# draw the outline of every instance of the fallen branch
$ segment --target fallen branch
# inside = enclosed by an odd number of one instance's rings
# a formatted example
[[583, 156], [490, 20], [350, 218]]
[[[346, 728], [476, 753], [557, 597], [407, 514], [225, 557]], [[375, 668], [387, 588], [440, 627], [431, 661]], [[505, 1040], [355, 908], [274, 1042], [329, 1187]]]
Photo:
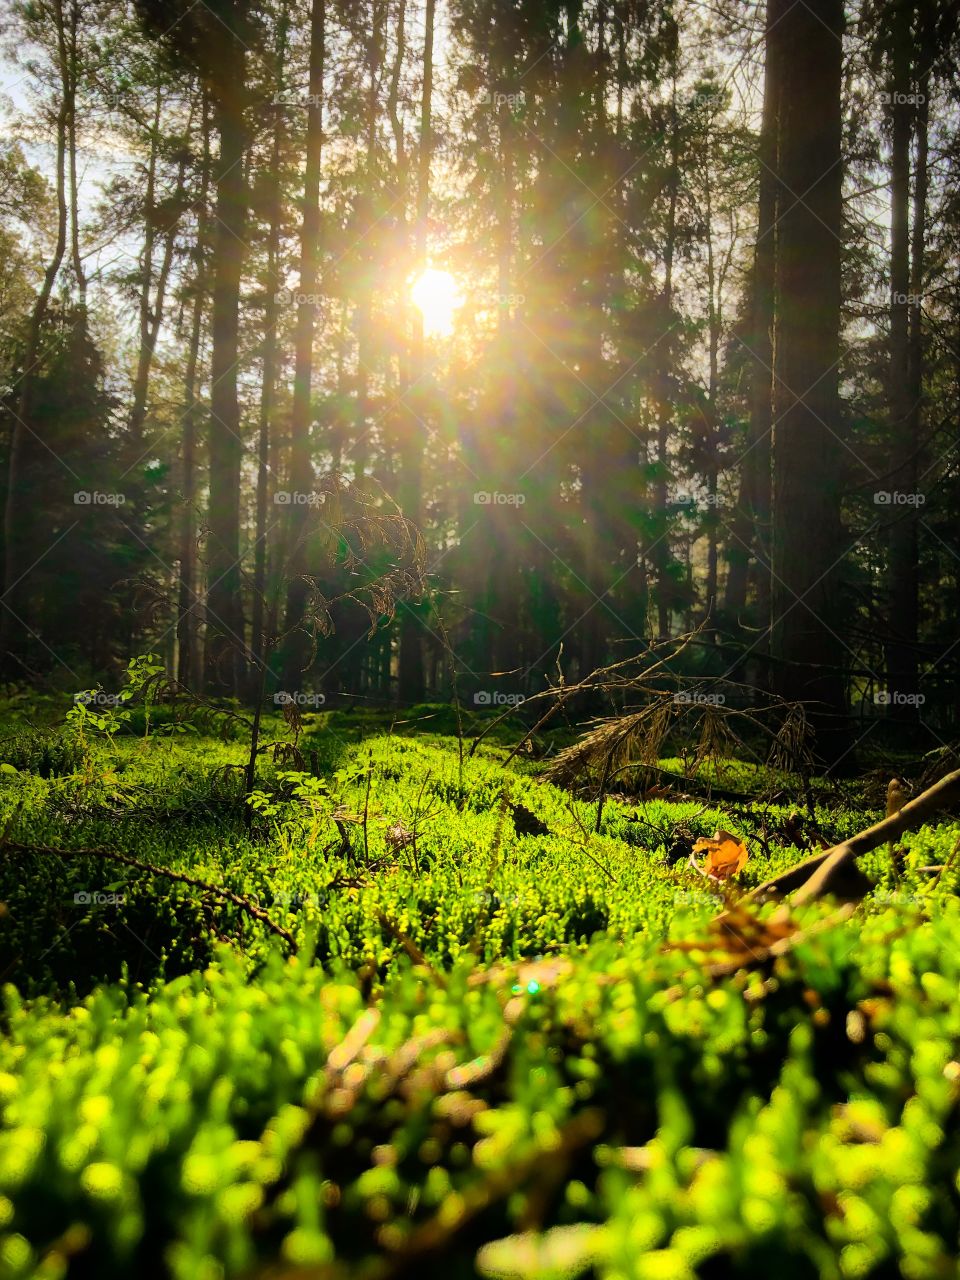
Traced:
[[922, 826], [935, 814], [960, 801], [960, 769], [947, 775], [896, 812], [840, 844], [816, 854], [765, 882], [750, 892], [741, 902], [760, 901], [794, 892], [794, 905], [802, 905], [833, 892], [852, 890], [852, 896], [864, 896], [848, 883], [859, 873], [855, 866], [856, 859], [883, 844]]
[[855, 911], [853, 903], [847, 903], [836, 912], [817, 922], [810, 928], [796, 931], [767, 945], [755, 947], [745, 942], [745, 951], [728, 961], [721, 961], [706, 965], [703, 971], [712, 979], [728, 977], [741, 970], [759, 966], [789, 953], [815, 935], [845, 922]]
[[43, 855], [54, 856], [66, 861], [77, 857], [88, 857], [117, 862], [145, 872], [198, 888], [229, 901], [253, 919], [261, 923], [270, 931], [284, 940], [295, 953], [297, 944], [290, 932], [278, 924], [262, 909], [248, 899], [229, 890], [184, 873], [175, 871], [111, 850], [100, 848], [61, 849], [49, 846], [24, 844], [4, 838], [0, 843], [0, 850], [27, 855]]

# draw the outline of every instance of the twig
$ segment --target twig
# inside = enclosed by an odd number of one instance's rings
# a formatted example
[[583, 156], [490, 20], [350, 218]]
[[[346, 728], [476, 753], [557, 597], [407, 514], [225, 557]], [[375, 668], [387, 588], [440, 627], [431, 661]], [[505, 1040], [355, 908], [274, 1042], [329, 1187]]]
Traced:
[[428, 770], [424, 777], [417, 799], [415, 808], [412, 831], [412, 852], [415, 874], [419, 877], [420, 872], [419, 863], [419, 854], [417, 841], [418, 837], [418, 827], [422, 800], [425, 789], [432, 772]]
[[368, 831], [368, 822], [369, 802], [372, 780], [372, 774], [373, 770], [372, 761], [372, 750], [368, 754], [368, 763], [362, 825], [364, 848], [364, 858], [365, 862], [369, 862]]
[[[640, 662], [643, 655], [631, 657], [597, 669], [575, 685], [551, 686], [526, 698], [524, 705], [551, 697], [558, 700], [539, 721], [525, 733], [503, 763], [508, 763], [530, 737], [565, 703], [576, 694], [636, 686], [639, 680], [647, 680], [656, 672], [666, 667], [667, 659], [679, 656], [703, 627], [702, 623], [695, 631], [649, 647], [649, 652], [655, 654], [664, 649], [669, 649], [668, 653], [659, 658], [638, 677], [626, 678], [616, 674]], [[506, 718], [514, 713], [515, 707], [508, 707], [487, 724], [473, 741], [469, 754], [473, 756], [480, 742]]]
[[[952, 866], [957, 854], [960, 849], [960, 838], [959, 836], [953, 847], [944, 864], [938, 868], [939, 872], [936, 879], [930, 889], [931, 892], [938, 887], [944, 875]], [[927, 870], [927, 868], [921, 868], [921, 870]]]
[[612, 744], [606, 756], [600, 781], [597, 802], [597, 809], [594, 830], [595, 834], [599, 834], [601, 829], [602, 816], [607, 784], [613, 758], [616, 748], [616, 744]]
[[845, 921], [851, 916], [856, 908], [854, 904], [848, 903], [824, 919], [816, 921], [810, 928], [797, 931], [768, 945], [756, 946], [748, 946], [750, 955], [748, 960], [742, 953], [730, 960], [707, 965], [702, 972], [712, 979], [730, 976], [741, 969], [750, 968], [787, 954], [808, 939]]
[[460, 1199], [459, 1212], [455, 1215], [439, 1212], [412, 1231], [394, 1255], [383, 1262], [374, 1272], [378, 1280], [394, 1280], [415, 1270], [423, 1273], [425, 1261], [439, 1252], [455, 1234], [465, 1230], [470, 1222], [489, 1207], [503, 1200], [526, 1180], [599, 1138], [603, 1131], [603, 1117], [598, 1108], [589, 1108], [563, 1125], [549, 1151], [540, 1146], [528, 1155], [510, 1162], [501, 1170], [493, 1171], [481, 1182], [465, 1189]]
[[3, 838], [0, 844], [1, 850], [27, 855], [45, 854], [65, 860], [81, 857], [90, 857], [117, 862], [145, 872], [198, 888], [230, 901], [249, 916], [263, 924], [267, 929], [287, 942], [293, 952], [297, 950], [296, 942], [290, 932], [278, 924], [263, 910], [247, 899], [227, 889], [186, 874], [152, 864], [115, 851], [101, 848], [62, 849], [43, 845], [29, 845]]
[[615, 877], [608, 869], [590, 850], [587, 846], [589, 835], [570, 801], [568, 804], [568, 808], [583, 838], [582, 840], [574, 842], [614, 884], [618, 883]]
[[411, 938], [405, 933], [382, 911], [378, 911], [378, 918], [379, 922], [401, 946], [408, 957], [413, 963], [427, 970], [437, 985], [445, 990], [447, 986], [446, 979], [429, 961], [423, 952]]

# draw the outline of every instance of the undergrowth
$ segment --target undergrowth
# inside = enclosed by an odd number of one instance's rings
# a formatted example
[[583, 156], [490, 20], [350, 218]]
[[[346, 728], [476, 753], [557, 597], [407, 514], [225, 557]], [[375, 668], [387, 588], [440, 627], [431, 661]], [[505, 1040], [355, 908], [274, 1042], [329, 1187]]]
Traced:
[[[329, 712], [292, 721], [268, 716], [266, 738], [294, 743], [297, 752], [263, 752], [253, 796], [243, 795], [243, 747], [231, 733], [165, 732], [163, 715], [79, 740], [68, 726], [14, 724], [0, 746], [0, 968], [7, 986], [0, 1058], [0, 1275], [52, 1277], [393, 1276], [681, 1277], [758, 1276], [774, 1265], [784, 1277], [954, 1276], [960, 1215], [957, 1132], [960, 1046], [956, 820], [925, 828], [860, 860], [875, 887], [854, 910], [822, 902], [801, 913], [790, 945], [721, 980], [710, 966], [726, 947], [708, 921], [741, 892], [880, 817], [862, 786], [790, 794], [790, 778], [736, 762], [700, 773], [707, 792], [620, 789], [599, 807], [589, 785], [563, 789], [544, 781], [536, 754], [510, 760], [506, 730], [461, 753], [446, 709], [419, 708], [416, 715]], [[690, 861], [695, 842], [720, 827], [738, 833], [751, 855], [735, 886], [708, 882]]]

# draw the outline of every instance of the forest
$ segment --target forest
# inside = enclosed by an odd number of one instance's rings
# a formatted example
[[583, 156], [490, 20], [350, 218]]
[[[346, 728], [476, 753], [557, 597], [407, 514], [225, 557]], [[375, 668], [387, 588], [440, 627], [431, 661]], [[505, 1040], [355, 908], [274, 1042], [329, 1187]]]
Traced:
[[944, 0], [0, 0], [0, 1280], [480, 1280], [715, 1280], [782, 1273], [784, 1280], [953, 1280], [960, 1263], [960, 433], [960, 3]]

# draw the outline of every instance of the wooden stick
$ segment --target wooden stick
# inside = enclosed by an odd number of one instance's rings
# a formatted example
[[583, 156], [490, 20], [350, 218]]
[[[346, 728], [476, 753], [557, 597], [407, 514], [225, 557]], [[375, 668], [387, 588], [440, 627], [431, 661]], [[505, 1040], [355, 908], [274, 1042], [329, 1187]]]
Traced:
[[896, 839], [904, 833], [921, 827], [933, 815], [960, 800], [960, 769], [947, 775], [896, 812], [847, 840], [809, 858], [758, 886], [741, 901], [761, 900], [795, 891], [794, 904], [801, 905], [829, 893], [859, 857], [887, 841]]
[[230, 890], [189, 875], [166, 868], [106, 848], [87, 848], [65, 849], [42, 845], [29, 845], [4, 838], [0, 844], [0, 851], [7, 851], [24, 855], [49, 855], [65, 860], [81, 857], [88, 857], [115, 862], [209, 892], [232, 903], [253, 919], [263, 924], [268, 930], [284, 940], [295, 953], [297, 948], [294, 937], [254, 903]]

